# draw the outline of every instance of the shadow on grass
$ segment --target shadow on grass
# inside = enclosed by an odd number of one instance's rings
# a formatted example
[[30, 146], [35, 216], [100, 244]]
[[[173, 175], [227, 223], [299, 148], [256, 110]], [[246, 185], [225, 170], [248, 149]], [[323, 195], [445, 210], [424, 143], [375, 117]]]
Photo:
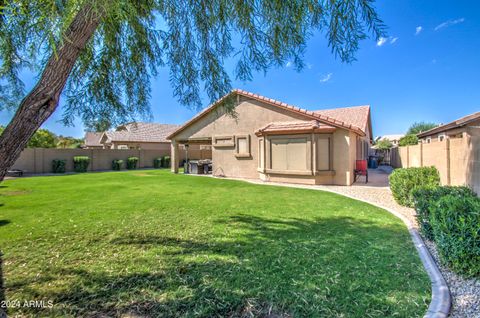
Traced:
[[[401, 225], [380, 226], [376, 223], [345, 217], [306, 220], [298, 218], [280, 219], [265, 218], [248, 215], [236, 215], [219, 221], [213, 225], [218, 232], [210, 237], [190, 239], [141, 233], [129, 233], [105, 242], [113, 248], [122, 250], [131, 254], [131, 263], [137, 266], [118, 272], [96, 270], [88, 266], [66, 266], [59, 264], [48, 273], [59, 279], [69, 277], [68, 288], [59, 291], [32, 288], [30, 282], [10, 287], [21, 289], [26, 293], [53, 300], [56, 306], [50, 311], [44, 310], [41, 315], [106, 316], [139, 315], [149, 317], [197, 316], [204, 317], [244, 317], [337, 316], [362, 317], [366, 315], [385, 317], [393, 315], [408, 316], [421, 316], [426, 309], [425, 300], [429, 295], [428, 280], [423, 284], [425, 277], [413, 263], [408, 233]], [[38, 310], [24, 309], [32, 313], [39, 314]]]
[[[12, 223], [8, 220], [0, 220], [0, 226], [4, 226], [9, 224]], [[4, 204], [0, 204], [0, 208], [2, 205]]]

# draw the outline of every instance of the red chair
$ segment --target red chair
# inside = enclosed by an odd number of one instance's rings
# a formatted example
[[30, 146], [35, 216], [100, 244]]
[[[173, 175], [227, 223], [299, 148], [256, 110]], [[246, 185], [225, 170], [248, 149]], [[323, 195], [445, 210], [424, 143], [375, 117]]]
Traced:
[[368, 183], [368, 177], [367, 160], [356, 160], [355, 168], [354, 173], [354, 182], [356, 182], [358, 176], [365, 176], [366, 178], [366, 183]]

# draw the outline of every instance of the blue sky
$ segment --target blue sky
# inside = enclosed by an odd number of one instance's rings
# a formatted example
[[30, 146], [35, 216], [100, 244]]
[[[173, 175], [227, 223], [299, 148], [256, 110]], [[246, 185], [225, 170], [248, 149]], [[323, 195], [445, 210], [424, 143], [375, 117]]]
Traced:
[[[344, 64], [334, 58], [321, 34], [315, 34], [309, 41], [305, 57], [307, 67], [299, 73], [287, 64], [283, 68], [272, 69], [265, 75], [261, 73], [256, 74], [251, 82], [233, 81], [233, 86], [312, 110], [326, 108], [370, 104], [372, 108], [372, 114], [374, 135], [402, 133], [415, 121], [427, 121], [445, 123], [480, 110], [480, 4], [475, 1], [417, 0], [384, 0], [377, 3], [378, 10], [387, 27], [388, 36], [379, 42], [369, 39], [363, 41], [356, 55], [357, 61], [351, 64]], [[168, 72], [165, 68], [152, 83], [152, 94], [151, 105], [155, 122], [182, 124], [196, 113], [180, 105], [173, 95], [168, 79]], [[82, 137], [84, 133], [82, 124], [77, 121], [75, 127], [64, 127], [60, 122], [61, 108], [42, 126], [60, 134]], [[0, 124], [7, 124], [13, 114], [2, 110]], [[25, 72], [24, 79], [29, 89], [34, 83], [34, 79]], [[204, 98], [204, 104], [208, 105], [208, 100]]]

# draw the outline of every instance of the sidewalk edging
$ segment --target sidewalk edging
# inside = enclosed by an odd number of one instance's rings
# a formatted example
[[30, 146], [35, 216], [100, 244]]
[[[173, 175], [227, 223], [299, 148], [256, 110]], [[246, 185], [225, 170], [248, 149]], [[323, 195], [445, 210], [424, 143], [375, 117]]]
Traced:
[[[346, 194], [341, 193], [327, 188], [317, 188], [319, 189], [303, 187], [301, 185], [266, 182], [257, 182], [253, 180], [241, 180], [256, 184], [281, 186], [324, 191], [333, 193], [370, 204], [386, 210], [400, 219], [404, 222], [408, 229], [413, 242], [416, 248], [425, 269], [426, 270], [431, 282], [432, 298], [426, 314], [425, 313], [424, 318], [447, 318], [451, 309], [451, 297], [449, 289], [438, 267], [417, 230], [413, 225], [410, 220], [398, 212], [392, 209], [367, 200], [362, 199]], [[238, 181], [242, 179], [234, 179]]]

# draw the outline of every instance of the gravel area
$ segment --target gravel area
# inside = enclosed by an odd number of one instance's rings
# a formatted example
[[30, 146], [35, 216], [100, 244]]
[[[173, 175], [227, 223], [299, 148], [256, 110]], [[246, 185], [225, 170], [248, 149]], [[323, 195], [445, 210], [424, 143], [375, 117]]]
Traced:
[[[410, 220], [412, 225], [418, 229], [418, 226], [415, 217], [415, 213], [414, 209], [409, 208], [398, 205], [395, 201], [388, 186], [388, 175], [390, 171], [387, 169], [380, 169], [375, 171], [370, 172], [373, 180], [367, 184], [357, 183], [352, 186], [319, 186], [297, 185], [278, 183], [268, 183], [256, 180], [247, 180], [254, 183], [271, 184], [284, 186], [331, 191], [370, 202], [376, 205], [397, 211]], [[424, 239], [425, 244], [433, 257], [449, 287], [452, 299], [452, 307], [449, 317], [456, 318], [480, 318], [480, 279], [466, 279], [454, 273], [440, 263], [439, 257], [433, 242]]]

